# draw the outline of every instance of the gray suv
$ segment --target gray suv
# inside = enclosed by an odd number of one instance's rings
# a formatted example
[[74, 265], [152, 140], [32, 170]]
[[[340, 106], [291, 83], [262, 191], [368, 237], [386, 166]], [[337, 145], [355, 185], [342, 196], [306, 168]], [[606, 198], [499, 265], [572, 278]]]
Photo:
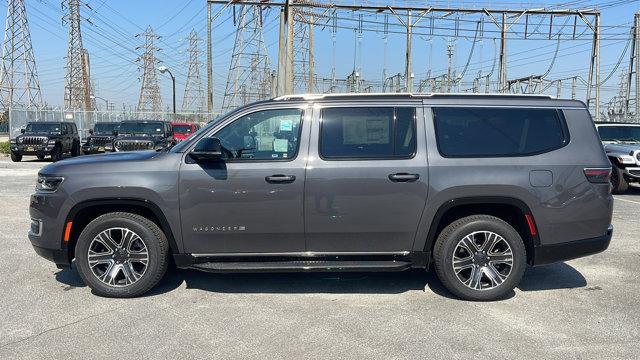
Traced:
[[28, 235], [37, 253], [63, 267], [74, 261], [84, 282], [101, 296], [130, 297], [144, 294], [160, 281], [172, 257], [177, 267], [213, 272], [329, 271], [396, 271], [434, 268], [442, 283], [460, 299], [491, 300], [504, 297], [518, 285], [527, 265], [541, 265], [605, 251], [611, 239], [612, 199], [609, 182], [611, 167], [587, 109], [582, 102], [537, 96], [497, 96], [388, 94], [384, 95], [314, 95], [282, 97], [242, 107], [207, 125], [179, 145], [160, 151], [122, 152], [65, 160], [42, 168], [30, 205], [31, 227]]

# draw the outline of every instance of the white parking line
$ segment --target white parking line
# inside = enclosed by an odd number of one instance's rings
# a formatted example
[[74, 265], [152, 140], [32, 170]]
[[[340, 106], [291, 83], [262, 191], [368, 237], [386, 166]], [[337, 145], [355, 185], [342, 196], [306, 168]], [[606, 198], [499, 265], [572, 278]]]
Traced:
[[626, 199], [618, 197], [614, 197], [615, 200], [619, 200], [622, 201], [636, 204], [640, 205], [640, 202]]

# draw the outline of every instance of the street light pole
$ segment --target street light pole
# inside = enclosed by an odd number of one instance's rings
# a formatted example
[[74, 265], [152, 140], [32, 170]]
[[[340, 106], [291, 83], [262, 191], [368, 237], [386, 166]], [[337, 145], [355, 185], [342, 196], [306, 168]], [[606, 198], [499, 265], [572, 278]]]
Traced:
[[109, 103], [107, 99], [97, 96], [93, 95], [92, 95], [89, 97], [92, 99], [100, 99], [104, 101], [105, 101], [105, 108], [106, 106], [105, 110], [109, 111]]
[[169, 74], [172, 80], [173, 100], [173, 113], [175, 116], [176, 112], [176, 91], [175, 78], [169, 69], [165, 66], [161, 66], [157, 69], [163, 74], [166, 72]]

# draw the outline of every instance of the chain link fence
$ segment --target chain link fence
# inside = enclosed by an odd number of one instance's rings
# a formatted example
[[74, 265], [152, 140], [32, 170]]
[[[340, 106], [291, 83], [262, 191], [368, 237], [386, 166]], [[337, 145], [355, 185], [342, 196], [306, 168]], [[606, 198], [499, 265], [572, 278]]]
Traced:
[[59, 121], [74, 122], [78, 129], [81, 139], [85, 138], [97, 122], [116, 122], [126, 120], [157, 120], [181, 122], [188, 122], [202, 124], [207, 122], [220, 115], [217, 113], [181, 113], [151, 112], [123, 111], [73, 111], [49, 109], [45, 110], [27, 109], [20, 109], [12, 108], [5, 112], [6, 116], [4, 121], [0, 121], [0, 132], [4, 123], [8, 134], [11, 140], [19, 135], [28, 122], [55, 122]]

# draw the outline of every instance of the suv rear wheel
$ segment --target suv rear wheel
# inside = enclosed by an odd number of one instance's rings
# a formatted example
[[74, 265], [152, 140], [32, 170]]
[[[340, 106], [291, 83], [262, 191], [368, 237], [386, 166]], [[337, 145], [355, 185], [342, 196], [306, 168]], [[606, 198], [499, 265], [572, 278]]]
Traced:
[[457, 220], [445, 227], [439, 235], [434, 248], [434, 259], [436, 272], [445, 287], [461, 299], [487, 301], [501, 299], [511, 292], [520, 281], [526, 268], [526, 251], [522, 239], [516, 230], [504, 221], [496, 217], [487, 215], [474, 215]]
[[168, 262], [169, 248], [167, 238], [158, 226], [147, 218], [136, 214], [123, 212], [115, 212], [100, 216], [88, 224], [82, 232], [76, 246], [76, 262], [80, 275], [85, 283], [92, 289], [94, 293], [101, 296], [122, 298], [142, 295], [156, 285], [166, 272]]

